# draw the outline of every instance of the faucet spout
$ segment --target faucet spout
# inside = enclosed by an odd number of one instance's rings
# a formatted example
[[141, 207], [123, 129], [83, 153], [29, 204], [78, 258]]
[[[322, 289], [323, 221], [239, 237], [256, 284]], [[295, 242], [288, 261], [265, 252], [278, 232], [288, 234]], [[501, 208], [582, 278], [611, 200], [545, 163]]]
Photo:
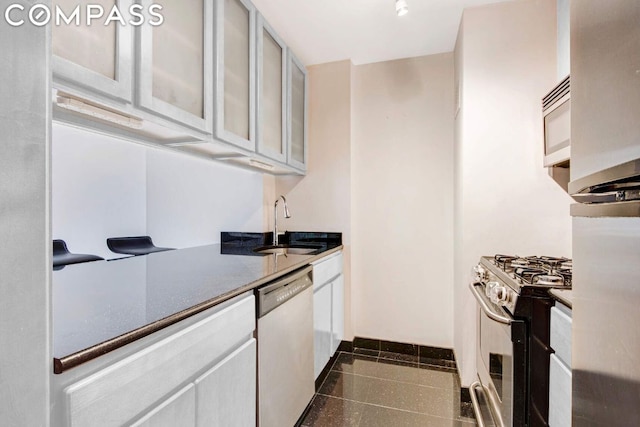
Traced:
[[274, 247], [278, 245], [278, 229], [277, 225], [278, 211], [277, 209], [278, 203], [282, 198], [284, 205], [284, 214], [285, 218], [290, 218], [291, 216], [290, 212], [289, 212], [287, 204], [286, 199], [282, 194], [275, 202], [274, 207], [274, 221], [273, 238], [272, 242]]

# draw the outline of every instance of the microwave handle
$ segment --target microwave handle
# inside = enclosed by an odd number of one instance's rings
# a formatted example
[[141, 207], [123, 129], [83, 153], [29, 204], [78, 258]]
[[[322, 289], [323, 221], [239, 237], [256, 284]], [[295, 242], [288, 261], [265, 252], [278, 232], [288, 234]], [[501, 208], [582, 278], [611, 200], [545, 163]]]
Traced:
[[479, 304], [483, 312], [491, 319], [497, 322], [508, 325], [512, 324], [512, 319], [494, 311], [485, 300], [485, 298], [482, 293], [478, 289], [478, 285], [471, 283], [469, 286], [472, 293]]

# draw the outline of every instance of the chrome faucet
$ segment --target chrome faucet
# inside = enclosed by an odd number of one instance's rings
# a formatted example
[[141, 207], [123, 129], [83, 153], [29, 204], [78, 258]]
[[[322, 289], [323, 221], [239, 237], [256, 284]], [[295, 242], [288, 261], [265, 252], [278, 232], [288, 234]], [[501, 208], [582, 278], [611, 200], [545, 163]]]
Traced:
[[274, 219], [273, 242], [273, 246], [277, 246], [278, 244], [278, 237], [277, 216], [278, 218], [277, 209], [278, 203], [280, 199], [282, 199], [284, 203], [284, 212], [285, 218], [290, 218], [291, 216], [287, 206], [286, 198], [282, 195], [275, 201], [274, 208]]

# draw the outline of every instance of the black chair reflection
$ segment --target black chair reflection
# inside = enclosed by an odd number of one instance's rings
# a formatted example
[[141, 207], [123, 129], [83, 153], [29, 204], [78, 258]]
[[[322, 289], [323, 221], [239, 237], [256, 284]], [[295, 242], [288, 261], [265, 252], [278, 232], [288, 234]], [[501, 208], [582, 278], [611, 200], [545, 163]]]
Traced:
[[150, 236], [133, 236], [131, 237], [117, 237], [107, 238], [107, 247], [113, 252], [120, 254], [134, 255], [136, 256], [141, 255], [145, 255], [150, 253], [166, 251], [175, 249], [176, 248], [159, 247], [155, 246]]
[[93, 261], [104, 260], [104, 258], [90, 254], [76, 254], [69, 252], [66, 242], [60, 239], [53, 240], [53, 270], [61, 270], [66, 265], [88, 262]]

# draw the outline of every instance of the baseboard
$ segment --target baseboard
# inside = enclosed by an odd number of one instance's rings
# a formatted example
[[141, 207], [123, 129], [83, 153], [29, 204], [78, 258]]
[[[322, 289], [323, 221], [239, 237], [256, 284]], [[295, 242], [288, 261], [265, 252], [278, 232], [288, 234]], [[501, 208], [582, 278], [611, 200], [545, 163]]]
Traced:
[[461, 403], [472, 403], [472, 402], [469, 389], [468, 387], [461, 387], [460, 393], [460, 397]]
[[450, 368], [457, 368], [454, 353], [452, 349], [435, 347], [406, 343], [367, 338], [359, 337], [355, 337], [353, 343], [353, 351], [358, 351], [355, 349], [361, 349], [385, 352], [390, 352], [408, 355], [417, 357], [420, 363], [449, 367]]

